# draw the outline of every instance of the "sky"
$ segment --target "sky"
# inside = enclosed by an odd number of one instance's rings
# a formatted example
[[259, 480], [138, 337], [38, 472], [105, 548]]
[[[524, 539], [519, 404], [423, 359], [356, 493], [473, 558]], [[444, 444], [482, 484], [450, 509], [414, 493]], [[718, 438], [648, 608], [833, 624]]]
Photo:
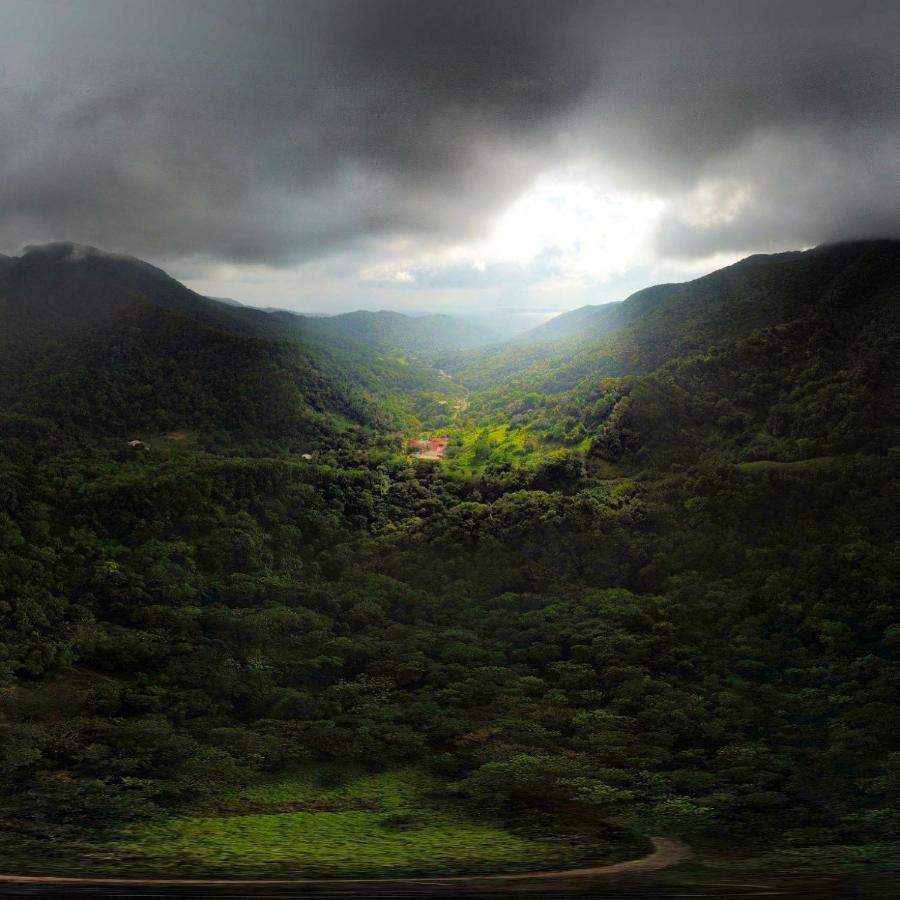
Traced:
[[832, 241], [900, 234], [900, 4], [895, 0], [739, 0], [621, 0], [50, 0], [3, 0], [0, 11], [0, 252], [14, 253], [27, 244], [66, 239], [148, 259], [203, 293], [258, 305], [322, 312], [385, 308], [539, 320], [557, 311], [615, 300], [651, 283], [687, 280], [755, 252], [797, 249]]

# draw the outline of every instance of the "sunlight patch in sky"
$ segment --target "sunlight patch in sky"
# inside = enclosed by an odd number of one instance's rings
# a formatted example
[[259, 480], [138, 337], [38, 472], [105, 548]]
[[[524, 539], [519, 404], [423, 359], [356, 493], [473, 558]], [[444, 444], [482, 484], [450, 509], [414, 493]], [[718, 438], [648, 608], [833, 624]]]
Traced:
[[542, 175], [532, 187], [498, 217], [477, 264], [484, 266], [496, 261], [526, 265], [545, 258], [549, 276], [570, 279], [604, 280], [626, 270], [647, 255], [653, 231], [664, 203], [656, 198], [619, 192], [604, 185], [593, 184], [583, 175], [572, 171]]
[[657, 243], [660, 225], [677, 205], [681, 212], [705, 226], [731, 219], [752, 202], [752, 194], [739, 182], [716, 181], [699, 184], [693, 193], [672, 199], [621, 189], [589, 168], [571, 165], [542, 173], [514, 200], [487, 222], [482, 233], [465, 242], [447, 243], [407, 233], [358, 243], [357, 247], [294, 267], [196, 263], [196, 269], [174, 272], [203, 294], [232, 297], [252, 304], [315, 312], [341, 312], [362, 308], [391, 308], [409, 312], [444, 311], [468, 315], [484, 313], [485, 308], [515, 308], [519, 317], [534, 308], [543, 317], [586, 304], [618, 300], [643, 287], [660, 282], [688, 280], [735, 261], [743, 254], [716, 254], [707, 258], [661, 259]]
[[403, 241], [396, 242], [380, 260], [359, 270], [360, 282], [371, 284], [405, 283], [425, 286], [443, 282], [441, 274], [470, 269], [472, 287], [503, 279], [532, 285], [556, 281], [605, 281], [652, 257], [652, 236], [666, 203], [655, 197], [625, 193], [592, 181], [585, 173], [570, 169], [543, 174], [517, 199], [495, 218], [485, 233], [473, 241], [442, 248], [418, 248]]

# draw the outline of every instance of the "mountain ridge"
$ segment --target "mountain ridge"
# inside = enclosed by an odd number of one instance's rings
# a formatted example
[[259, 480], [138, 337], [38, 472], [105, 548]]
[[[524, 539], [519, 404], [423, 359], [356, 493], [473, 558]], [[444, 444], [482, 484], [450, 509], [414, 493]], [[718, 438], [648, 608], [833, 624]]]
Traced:
[[[601, 321], [610, 328], [598, 336], [587, 335], [583, 340], [531, 342], [503, 345], [491, 354], [475, 351], [449, 362], [449, 369], [465, 384], [479, 390], [499, 381], [514, 378], [533, 381], [537, 389], [566, 390], [592, 370], [606, 369], [608, 375], [645, 371], [662, 363], [670, 355], [696, 350], [709, 343], [789, 318], [808, 304], [827, 279], [858, 265], [865, 265], [864, 256], [871, 256], [874, 262], [868, 277], [879, 271], [878, 256], [893, 257], [891, 277], [896, 277], [899, 240], [880, 239], [830, 244], [804, 251], [753, 255], [724, 268], [682, 284], [654, 286], [637, 292], [623, 301], [592, 308], [603, 312]], [[798, 293], [791, 294], [783, 280], [796, 277]], [[562, 379], [543, 374], [549, 370], [567, 374]]]
[[[199, 295], [157, 267], [136, 258], [66, 242], [31, 246], [0, 269], [0, 364], [4, 377], [0, 390], [14, 408], [76, 424], [65, 412], [66, 392], [86, 397], [87, 410], [77, 418], [78, 428], [95, 432], [137, 427], [143, 418], [153, 428], [183, 429], [206, 425], [251, 427], [251, 423], [273, 438], [281, 417], [287, 431], [303, 430], [301, 419], [317, 430], [327, 412], [367, 425], [397, 423], [412, 402], [395, 398], [430, 390], [447, 392], [435, 369], [390, 358], [360, 339], [332, 337], [299, 316], [279, 317], [261, 310], [224, 303]], [[265, 401], [266, 383], [279, 400]], [[264, 427], [255, 411], [269, 409]], [[158, 404], [146, 385], [167, 402]], [[255, 398], [252, 406], [240, 394]], [[241, 379], [228, 377], [242, 371]]]
[[489, 358], [483, 370], [459, 369], [454, 374], [463, 383], [478, 391], [471, 403], [471, 421], [506, 419], [515, 427], [532, 428], [572, 447], [589, 440], [593, 457], [635, 463], [651, 454], [659, 465], [665, 457], [683, 464], [726, 451], [733, 460], [789, 460], [840, 452], [865, 445], [881, 454], [900, 441], [900, 241], [887, 240], [830, 245], [810, 251], [753, 257], [682, 286], [644, 314], [596, 341], [556, 344], [537, 361], [517, 356], [518, 366], [491, 388], [480, 387], [493, 379], [498, 360]]

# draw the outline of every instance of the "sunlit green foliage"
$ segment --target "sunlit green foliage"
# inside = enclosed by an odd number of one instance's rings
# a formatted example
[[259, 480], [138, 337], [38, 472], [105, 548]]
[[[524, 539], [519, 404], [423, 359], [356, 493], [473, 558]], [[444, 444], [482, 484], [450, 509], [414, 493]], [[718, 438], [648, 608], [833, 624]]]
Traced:
[[243, 790], [226, 813], [177, 818], [131, 827], [95, 853], [101, 857], [105, 852], [141, 871], [171, 873], [185, 868], [230, 874], [347, 876], [516, 870], [565, 865], [587, 858], [602, 859], [607, 850], [582, 835], [537, 839], [512, 832], [486, 820], [475, 820], [446, 802], [447, 784], [416, 771], [398, 770], [376, 775], [351, 775], [327, 767]]

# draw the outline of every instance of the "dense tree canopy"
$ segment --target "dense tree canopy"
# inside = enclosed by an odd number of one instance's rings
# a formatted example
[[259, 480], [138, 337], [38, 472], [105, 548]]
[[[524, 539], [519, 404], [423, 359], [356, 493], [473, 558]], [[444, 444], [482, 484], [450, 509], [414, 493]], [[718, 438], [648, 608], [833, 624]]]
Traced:
[[[149, 313], [52, 356], [52, 367], [18, 369], [0, 416], [0, 806], [5, 830], [17, 840], [79, 840], [96, 828], [202, 802], [225, 788], [304, 761], [351, 760], [376, 768], [413, 760], [443, 774], [472, 809], [564, 815], [574, 804], [612, 825], [651, 834], [776, 833], [792, 843], [863, 842], [896, 837], [900, 759], [899, 480], [897, 279], [897, 255], [875, 247], [884, 269], [857, 308], [846, 291], [864, 291], [858, 256], [837, 258], [784, 285], [780, 258], [758, 278], [750, 324], [724, 338], [705, 318], [652, 364], [613, 374], [599, 361], [563, 392], [525, 376], [472, 399], [463, 415], [481, 429], [502, 421], [554, 436], [562, 452], [532, 467], [491, 458], [474, 473], [405, 457], [397, 448], [412, 414], [405, 400], [386, 413], [323, 361], [311, 361], [291, 341], [271, 342]], [[628, 341], [640, 350], [639, 318]], [[800, 299], [778, 318], [793, 291]]]

